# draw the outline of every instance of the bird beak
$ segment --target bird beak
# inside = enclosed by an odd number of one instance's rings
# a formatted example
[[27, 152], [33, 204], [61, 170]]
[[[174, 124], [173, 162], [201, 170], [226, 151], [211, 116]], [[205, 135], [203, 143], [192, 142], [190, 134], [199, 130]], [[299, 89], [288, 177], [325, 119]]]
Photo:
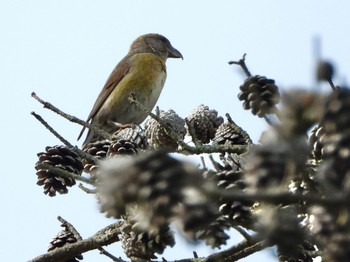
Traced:
[[168, 49], [168, 57], [171, 58], [181, 58], [183, 61], [183, 57], [182, 55], [178, 50], [171, 46]]

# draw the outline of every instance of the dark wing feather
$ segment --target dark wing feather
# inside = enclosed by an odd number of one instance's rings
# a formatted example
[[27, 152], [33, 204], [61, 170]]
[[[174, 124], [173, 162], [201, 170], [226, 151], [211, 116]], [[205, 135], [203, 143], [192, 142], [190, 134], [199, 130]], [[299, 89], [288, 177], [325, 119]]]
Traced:
[[[129, 55], [128, 55], [122, 59], [116, 66], [110, 75], [105, 84], [103, 88], [98, 96], [92, 109], [86, 121], [87, 122], [88, 122], [95, 116], [111, 93], [117, 86], [118, 84], [130, 70], [130, 66]], [[84, 126], [78, 137], [78, 141], [80, 139], [85, 130]]]

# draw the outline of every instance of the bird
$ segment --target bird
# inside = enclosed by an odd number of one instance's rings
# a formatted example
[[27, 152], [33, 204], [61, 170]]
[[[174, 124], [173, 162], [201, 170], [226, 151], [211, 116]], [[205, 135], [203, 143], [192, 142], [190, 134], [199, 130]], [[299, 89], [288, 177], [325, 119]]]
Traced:
[[[182, 54], [175, 48], [171, 44], [167, 38], [159, 34], [151, 33], [139, 36], [131, 45], [127, 54], [114, 68], [98, 96], [86, 121], [109, 133], [114, 133], [120, 126], [128, 124], [134, 124], [139, 125], [147, 118], [148, 114], [144, 109], [150, 112], [156, 104], [165, 83], [167, 74], [166, 65], [167, 58], [183, 58]], [[100, 139], [98, 135], [90, 128], [83, 144], [83, 148], [87, 145]], [[131, 96], [141, 103], [143, 108], [129, 101]], [[86, 130], [84, 126], [79, 135], [78, 141]]]

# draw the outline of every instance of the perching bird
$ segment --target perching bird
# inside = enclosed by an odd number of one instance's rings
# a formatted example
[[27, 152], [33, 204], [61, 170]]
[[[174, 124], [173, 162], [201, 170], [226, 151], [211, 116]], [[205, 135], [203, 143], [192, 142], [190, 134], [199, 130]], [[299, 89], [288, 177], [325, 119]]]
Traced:
[[[171, 45], [170, 41], [162, 35], [156, 34], [145, 34], [137, 38], [131, 45], [128, 53], [115, 67], [99, 95], [87, 119], [87, 121], [110, 133], [114, 132], [120, 124], [141, 124], [147, 116], [147, 113], [128, 100], [132, 94], [142, 105], [146, 110], [151, 111], [155, 105], [163, 88], [166, 78], [166, 67], [165, 63], [168, 58], [183, 58], [181, 53]], [[84, 146], [99, 139], [98, 135], [89, 129], [86, 139], [83, 144]], [[84, 126], [78, 138], [79, 140], [85, 129]]]

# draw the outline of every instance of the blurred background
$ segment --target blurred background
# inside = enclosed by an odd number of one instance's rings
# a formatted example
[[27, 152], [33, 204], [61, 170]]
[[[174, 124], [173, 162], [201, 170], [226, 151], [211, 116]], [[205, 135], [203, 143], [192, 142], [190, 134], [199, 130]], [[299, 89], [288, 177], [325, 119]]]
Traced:
[[[1, 218], [2, 245], [0, 256], [1, 261], [26, 261], [46, 252], [49, 242], [61, 229], [56, 217], [60, 215], [73, 224], [85, 239], [113, 221], [100, 214], [94, 197], [75, 187], [70, 190], [68, 195], [61, 195], [51, 198], [42, 193], [43, 189], [36, 185], [35, 164], [38, 152], [44, 151], [45, 147], [61, 143], [29, 114], [34, 111], [42, 116], [62, 135], [73, 144], [82, 145], [76, 140], [81, 128], [42, 108], [30, 95], [33, 90], [43, 99], [49, 101], [62, 110], [83, 119], [87, 117], [97, 96], [114, 66], [127, 52], [130, 44], [139, 35], [152, 32], [164, 34], [184, 56], [184, 61], [172, 59], [167, 61], [168, 77], [163, 92], [157, 104], [163, 110], [173, 109], [184, 118], [199, 104], [204, 104], [218, 111], [221, 116], [229, 112], [235, 122], [247, 131], [255, 143], [266, 126], [264, 120], [253, 116], [249, 111], [244, 111], [237, 97], [244, 75], [238, 66], [227, 64], [231, 60], [238, 60], [247, 52], [246, 62], [252, 74], [260, 74], [274, 79], [282, 91], [292, 87], [315, 88], [315, 67], [317, 56], [333, 61], [336, 66], [335, 84], [347, 85], [347, 76], [350, 65], [349, 53], [350, 39], [347, 35], [350, 31], [349, 2], [345, 0], [334, 1], [300, 0], [291, 1], [253, 0], [192, 1], [136, 0], [123, 1], [111, 0], [98, 1], [86, 0], [36, 0], [26, 1], [12, 0], [0, 2], [0, 53], [1, 125], [0, 132], [2, 139], [2, 184], [3, 214]], [[201, 244], [192, 246], [180, 238], [176, 246], [167, 250], [162, 256], [169, 260], [191, 257], [194, 250], [202, 257], [214, 251]], [[275, 261], [273, 249], [248, 257], [242, 261]], [[84, 254], [84, 261], [111, 261], [95, 251]], [[124, 257], [118, 243], [106, 248], [115, 255]], [[241, 241], [238, 233], [233, 232], [231, 244]], [[321, 40], [321, 48], [317, 51], [314, 44], [316, 38]], [[316, 87], [328, 92], [329, 85]]]

